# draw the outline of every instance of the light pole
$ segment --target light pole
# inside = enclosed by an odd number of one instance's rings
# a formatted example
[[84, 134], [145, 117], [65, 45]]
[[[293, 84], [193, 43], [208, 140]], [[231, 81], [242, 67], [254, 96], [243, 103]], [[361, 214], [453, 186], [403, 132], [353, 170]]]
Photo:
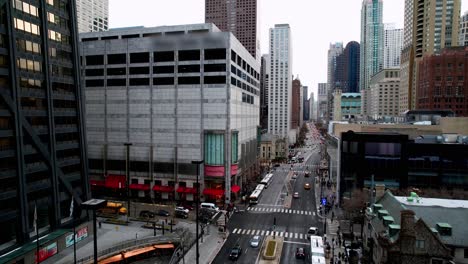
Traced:
[[204, 161], [205, 160], [200, 160], [198, 161], [193, 161], [190, 163], [197, 165], [196, 182], [197, 182], [196, 197], [196, 264], [199, 264], [199, 236], [198, 238], [199, 232], [199, 211], [198, 213], [199, 208], [200, 190], [199, 178], [200, 170], [200, 166]]
[[128, 221], [129, 215], [131, 211], [130, 210], [130, 187], [129, 189], [130, 181], [130, 159], [130, 145], [131, 147], [132, 143], [124, 143], [124, 144], [126, 148], [126, 192], [128, 201], [127, 216], [127, 223]]
[[106, 200], [96, 199], [92, 199], [82, 203], [83, 208], [87, 210], [92, 210], [93, 214], [93, 226], [94, 246], [94, 263], [96, 264], [98, 263], [97, 246], [97, 235], [96, 216], [96, 210], [102, 207], [107, 203]]

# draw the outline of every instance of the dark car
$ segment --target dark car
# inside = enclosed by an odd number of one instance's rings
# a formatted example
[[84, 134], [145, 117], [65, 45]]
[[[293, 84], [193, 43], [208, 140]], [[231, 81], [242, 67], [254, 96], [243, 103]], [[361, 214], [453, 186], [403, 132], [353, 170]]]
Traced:
[[237, 260], [240, 256], [242, 254], [242, 250], [240, 246], [238, 245], [236, 245], [233, 249], [232, 247], [229, 257], [229, 259], [233, 260]]
[[296, 249], [296, 253], [295, 255], [297, 259], [305, 259], [305, 252], [304, 248], [298, 248]]
[[280, 167], [280, 164], [275, 164], [274, 167]]
[[147, 210], [144, 210], [140, 211], [140, 217], [145, 218], [153, 218], [155, 217], [155, 213]]
[[170, 215], [168, 211], [164, 210], [159, 210], [157, 213], [158, 216], [169, 216]]

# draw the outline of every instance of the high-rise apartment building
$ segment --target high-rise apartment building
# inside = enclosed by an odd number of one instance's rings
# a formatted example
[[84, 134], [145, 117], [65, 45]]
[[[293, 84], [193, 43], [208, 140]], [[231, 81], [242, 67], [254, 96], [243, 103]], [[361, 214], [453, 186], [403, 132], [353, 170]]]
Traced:
[[308, 86], [304, 86], [302, 87], [303, 91], [302, 90], [303, 98], [303, 108], [302, 106], [303, 114], [303, 120], [309, 120], [310, 116], [310, 112], [308, 98]]
[[383, 68], [384, 52], [384, 27], [382, 22], [383, 0], [362, 0], [361, 17], [361, 31], [360, 54], [360, 90], [362, 94], [362, 114], [367, 117], [368, 109], [369, 111], [366, 96], [366, 91], [368, 88], [368, 84], [371, 77]]
[[317, 112], [317, 122], [319, 122], [326, 123], [329, 117], [328, 114], [328, 107], [329, 103], [328, 94], [328, 84], [326, 83], [319, 83], [318, 86], [318, 91]]
[[399, 94], [400, 98], [399, 103], [400, 113], [416, 108], [417, 99], [416, 94], [416, 86], [419, 74], [418, 69], [419, 63], [424, 56], [439, 53], [441, 49], [445, 47], [456, 46], [459, 40], [459, 35], [461, 0], [405, 0], [404, 33], [404, 38], [403, 49], [401, 59], [401, 77], [400, 90]]
[[397, 29], [394, 24], [385, 24], [384, 27], [385, 31], [384, 32], [384, 60], [383, 69], [394, 69], [400, 67], [400, 58], [402, 49], [403, 41], [403, 29]]
[[[333, 92], [336, 88], [337, 76], [337, 57], [343, 53], [343, 42], [337, 42], [335, 43], [330, 43], [328, 51], [327, 60], [327, 90], [328, 88], [327, 95], [329, 96], [328, 100], [331, 101], [333, 98]], [[332, 104], [328, 104], [326, 113], [324, 121], [326, 124], [331, 119], [331, 115], [333, 111], [333, 107]], [[344, 72], [339, 72], [342, 73]]]
[[109, 0], [76, 0], [76, 7], [78, 26], [78, 30], [80, 33], [89, 32], [103, 31], [107, 31], [109, 27]]
[[423, 57], [419, 64], [419, 76], [417, 84], [417, 109], [438, 110], [452, 110], [458, 116], [468, 117], [468, 46], [458, 47], [444, 48], [439, 54], [435, 54]]
[[386, 117], [394, 117], [398, 116], [398, 110], [399, 112], [398, 104], [399, 90], [400, 76], [399, 78], [400, 70], [398, 69], [384, 69], [372, 77], [369, 83], [369, 87], [370, 109], [369, 116], [376, 120]]
[[270, 58], [269, 54], [264, 54], [261, 58], [260, 82], [260, 125], [263, 129], [267, 129], [268, 125], [268, 85], [270, 69]]
[[466, 11], [462, 17], [460, 19], [459, 38], [459, 46], [468, 46], [468, 11]]
[[309, 102], [309, 120], [314, 121], [316, 120], [316, 105], [315, 101], [314, 94], [313, 92], [310, 93]]
[[260, 59], [259, 29], [259, 24], [258, 19], [259, 5], [258, 0], [205, 0], [205, 23], [213, 23], [222, 31], [233, 33], [241, 43], [250, 53], [255, 59]]
[[360, 51], [360, 47], [359, 43], [355, 41], [350, 41], [346, 46], [342, 54], [338, 55], [336, 58], [336, 66], [334, 76], [334, 81], [335, 89], [340, 89], [344, 93], [354, 93], [359, 92], [359, 76]]
[[302, 86], [300, 80], [297, 78], [292, 81], [292, 94], [291, 115], [291, 129], [297, 129], [300, 127], [301, 123], [301, 106], [302, 102], [301, 98], [302, 90]]
[[270, 56], [270, 67], [268, 93], [268, 133], [284, 137], [287, 137], [290, 130], [291, 120], [292, 82], [292, 60], [291, 37], [291, 30], [289, 24], [276, 24], [274, 28], [270, 28], [269, 32], [270, 36], [269, 54]]
[[[200, 191], [203, 195], [202, 199], [219, 203], [230, 203], [239, 192], [243, 185], [254, 173], [257, 151], [257, 132], [259, 121], [259, 89], [260, 65], [231, 33], [222, 32], [211, 24], [202, 24], [145, 28], [133, 28], [81, 34], [81, 51], [85, 83], [90, 169], [93, 180], [104, 185], [107, 192], [116, 194], [126, 183], [121, 181], [127, 179], [133, 197], [153, 198], [157, 200], [182, 200], [193, 201], [197, 186], [197, 166], [191, 163], [195, 160], [204, 160], [201, 170]], [[125, 174], [125, 143], [130, 143], [130, 173], [127, 178]]]
[[78, 33], [76, 29], [75, 1], [70, 0], [56, 1], [3, 1], [0, 5], [0, 46], [2, 51], [0, 55], [0, 125], [1, 129], [0, 138], [0, 263], [35, 263], [36, 246], [24, 247], [36, 238], [35, 226], [39, 235], [39, 261], [43, 261], [45, 257], [42, 253], [46, 250], [45, 242], [49, 243], [53, 252], [57, 253], [57, 248], [65, 248], [65, 232], [48, 236], [59, 229], [71, 227], [70, 208], [73, 200], [74, 208], [78, 209], [81, 203], [89, 198], [89, 187], [83, 125], [83, 112], [78, 59]]

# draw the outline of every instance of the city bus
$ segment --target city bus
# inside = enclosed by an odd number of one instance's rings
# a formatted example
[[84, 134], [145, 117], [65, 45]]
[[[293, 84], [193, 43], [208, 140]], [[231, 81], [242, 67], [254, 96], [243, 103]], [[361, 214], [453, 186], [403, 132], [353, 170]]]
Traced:
[[321, 263], [325, 263], [325, 255], [323, 241], [322, 237], [318, 236], [310, 236], [310, 255], [312, 263], [312, 264]]
[[256, 190], [258, 190], [263, 191], [265, 187], [263, 184], [258, 184], [255, 189]]
[[249, 197], [249, 203], [252, 204], [258, 204], [260, 197], [261, 199], [262, 193], [264, 191], [260, 190], [257, 189], [252, 192], [252, 193]]
[[264, 185], [265, 190], [267, 187], [268, 189], [268, 187], [271, 182], [273, 174], [267, 174], [262, 180], [260, 183], [260, 184]]

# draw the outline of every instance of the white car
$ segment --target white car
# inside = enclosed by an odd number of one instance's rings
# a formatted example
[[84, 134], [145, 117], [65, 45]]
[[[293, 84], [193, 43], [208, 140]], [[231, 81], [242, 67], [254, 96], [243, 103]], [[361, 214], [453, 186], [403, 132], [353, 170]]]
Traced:
[[316, 227], [310, 227], [307, 234], [307, 237], [310, 238], [310, 236], [318, 235], [318, 228]]
[[181, 211], [182, 213], [182, 211], [188, 214], [189, 212], [189, 210], [183, 207], [177, 207], [176, 206], [175, 211]]
[[253, 237], [250, 242], [251, 247], [257, 248], [259, 246], [260, 242], [260, 236], [257, 235]]
[[294, 192], [293, 197], [294, 198], [299, 198], [299, 193], [298, 192]]

